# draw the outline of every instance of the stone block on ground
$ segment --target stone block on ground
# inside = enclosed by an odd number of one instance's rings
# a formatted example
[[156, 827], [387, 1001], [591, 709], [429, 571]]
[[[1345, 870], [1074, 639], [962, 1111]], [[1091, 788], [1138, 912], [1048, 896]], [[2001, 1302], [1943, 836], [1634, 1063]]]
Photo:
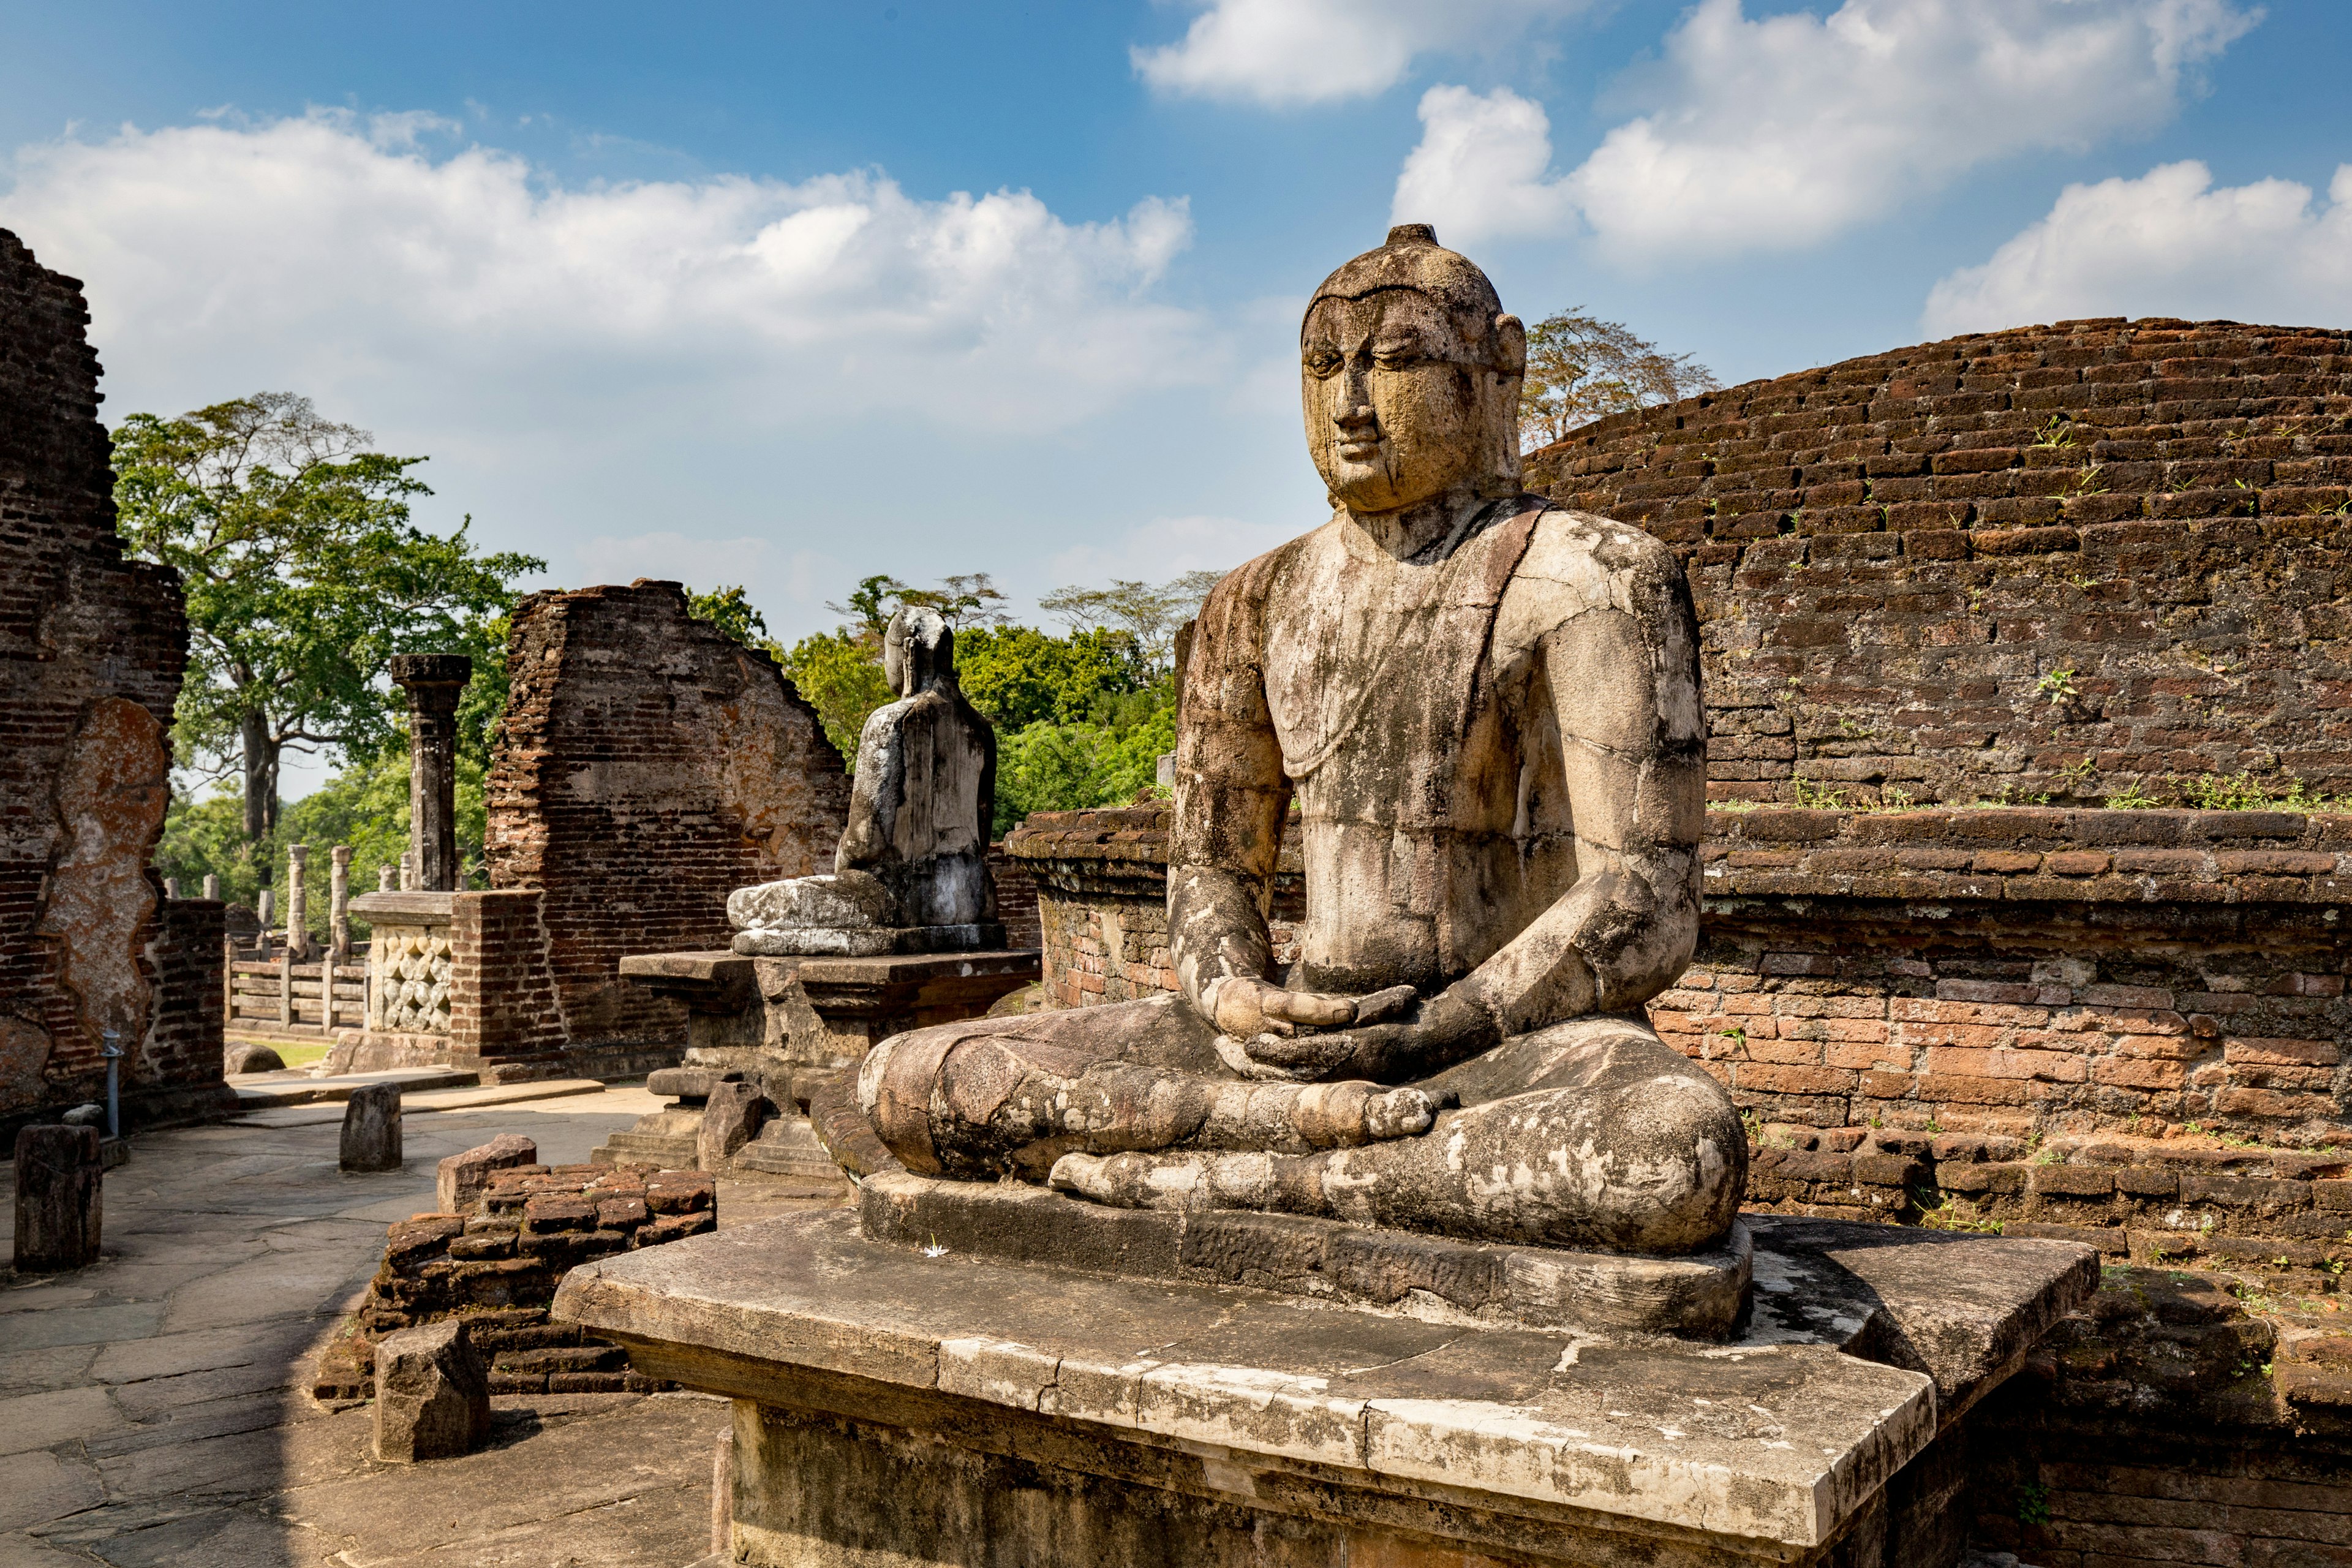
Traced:
[[757, 1085], [740, 1082], [722, 1082], [710, 1086], [698, 1141], [698, 1168], [714, 1173], [725, 1170], [737, 1152], [759, 1135], [772, 1106]]
[[354, 1089], [349, 1098], [342, 1125], [339, 1164], [346, 1172], [399, 1171], [403, 1163], [403, 1140], [399, 1086], [380, 1083]]
[[230, 1076], [283, 1070], [286, 1065], [279, 1054], [270, 1046], [256, 1042], [231, 1042], [225, 1051], [225, 1072]]
[[488, 1185], [492, 1172], [538, 1163], [537, 1145], [531, 1139], [517, 1134], [501, 1134], [488, 1143], [442, 1159], [436, 1166], [436, 1211], [443, 1214], [461, 1214], [468, 1210]]
[[488, 1375], [461, 1319], [388, 1334], [375, 1348], [374, 1451], [380, 1461], [407, 1463], [461, 1456], [477, 1448], [488, 1435], [490, 1415]]
[[21, 1272], [49, 1272], [80, 1268], [97, 1261], [100, 1238], [102, 1175], [100, 1132], [93, 1126], [33, 1125], [20, 1130], [15, 1146], [14, 1265]]

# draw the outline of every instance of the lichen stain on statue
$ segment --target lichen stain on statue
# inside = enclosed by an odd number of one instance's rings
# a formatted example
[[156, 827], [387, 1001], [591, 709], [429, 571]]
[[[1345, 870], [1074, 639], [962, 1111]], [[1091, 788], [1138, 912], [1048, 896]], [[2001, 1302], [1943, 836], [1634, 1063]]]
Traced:
[[[1327, 279], [1301, 326], [1301, 384], [1307, 445], [1334, 507], [1326, 524], [1228, 574], [1203, 606], [1185, 671], [1170, 854], [1169, 927], [1181, 996], [921, 1028], [884, 1041], [861, 1064], [858, 1103], [888, 1151], [920, 1175], [1036, 1180], [1106, 1205], [1290, 1212], [1482, 1241], [1674, 1254], [1710, 1247], [1730, 1233], [1746, 1173], [1743, 1129], [1725, 1090], [1649, 1029], [1641, 1007], [1678, 976], [1696, 941], [1705, 753], [1695, 616], [1682, 571], [1664, 546], [1638, 530], [1520, 492], [1517, 408], [1526, 338], [1480, 269], [1413, 225]], [[1265, 918], [1278, 846], [1289, 823], [1300, 837], [1307, 901], [1297, 963], [1276, 966]]]
[[156, 898], [145, 868], [167, 811], [170, 755], [163, 727], [143, 705], [118, 697], [93, 702], [76, 731], [56, 784], [55, 805], [63, 837], [37, 935], [58, 944], [60, 979], [76, 998], [81, 1026], [93, 1039], [107, 1028], [117, 1029], [132, 1049], [145, 1037], [151, 989], [138, 950], [139, 934], [155, 909]]
[[1004, 941], [986, 857], [996, 754], [992, 726], [962, 697], [953, 666], [953, 631], [934, 610], [900, 609], [888, 623], [884, 640], [885, 673], [899, 699], [874, 711], [861, 731], [848, 816], [832, 874], [795, 878], [736, 890], [727, 901], [734, 951], [741, 954], [866, 956], [998, 948]]

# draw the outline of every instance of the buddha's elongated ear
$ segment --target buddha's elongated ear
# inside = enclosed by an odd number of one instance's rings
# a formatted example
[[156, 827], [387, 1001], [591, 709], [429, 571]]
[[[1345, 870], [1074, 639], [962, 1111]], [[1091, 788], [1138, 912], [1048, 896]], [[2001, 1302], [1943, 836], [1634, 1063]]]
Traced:
[[1507, 376], [1524, 375], [1527, 349], [1527, 334], [1523, 323], [1515, 315], [1501, 313], [1494, 320], [1495, 352], [1494, 367], [1498, 373]]

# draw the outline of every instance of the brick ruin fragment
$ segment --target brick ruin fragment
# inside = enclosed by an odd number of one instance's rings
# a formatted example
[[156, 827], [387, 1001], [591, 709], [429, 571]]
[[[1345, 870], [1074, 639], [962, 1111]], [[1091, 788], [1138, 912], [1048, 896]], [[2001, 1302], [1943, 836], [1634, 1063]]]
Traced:
[[202, 900], [167, 901], [151, 861], [168, 803], [171, 723], [186, 659], [187, 631], [176, 573], [125, 558], [115, 528], [109, 438], [98, 417], [100, 365], [85, 337], [89, 313], [78, 281], [42, 268], [16, 236], [0, 229], [0, 1129], [103, 1094], [102, 1034], [121, 1032], [123, 1113], [132, 1125], [207, 1113], [222, 1103], [221, 905]]
[[359, 1310], [319, 1358], [310, 1387], [318, 1399], [363, 1399], [371, 1394], [374, 1342], [383, 1334], [453, 1318], [466, 1319], [475, 1346], [488, 1359], [493, 1394], [641, 1392], [662, 1385], [630, 1371], [622, 1348], [549, 1320], [548, 1309], [565, 1273], [582, 1262], [704, 1233], [716, 1227], [716, 1180], [704, 1173], [596, 1165], [557, 1166], [532, 1163], [491, 1170], [463, 1212], [424, 1214], [390, 1226], [385, 1254]]
[[620, 980], [616, 963], [625, 953], [727, 947], [726, 895], [737, 887], [827, 870], [847, 812], [847, 777], [816, 716], [775, 663], [691, 617], [679, 584], [640, 580], [629, 586], [533, 595], [516, 607], [509, 652], [511, 694], [488, 785], [487, 857], [493, 892], [458, 895], [454, 918], [451, 1037], [485, 1059], [569, 1053], [575, 1068], [585, 1052], [622, 1070], [674, 1061], [687, 1038], [684, 1006]]

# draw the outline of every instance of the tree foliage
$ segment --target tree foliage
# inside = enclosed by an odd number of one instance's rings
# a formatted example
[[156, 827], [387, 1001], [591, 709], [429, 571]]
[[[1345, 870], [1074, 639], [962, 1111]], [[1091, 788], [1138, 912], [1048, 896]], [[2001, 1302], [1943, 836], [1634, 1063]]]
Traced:
[[1131, 637], [1149, 668], [1159, 672], [1171, 668], [1174, 636], [1184, 621], [1193, 616], [1223, 573], [1195, 570], [1156, 587], [1139, 580], [1115, 580], [1108, 588], [1061, 587], [1039, 598], [1040, 607], [1062, 619], [1076, 631], [1115, 629]]
[[[195, 896], [206, 873], [220, 877], [223, 898], [252, 908], [269, 869], [281, 921], [285, 914], [287, 847], [299, 843], [311, 847], [305, 877], [308, 929], [321, 942], [329, 935], [331, 848], [340, 844], [352, 847], [350, 888], [353, 895], [376, 889], [381, 867], [395, 868], [410, 844], [409, 762], [404, 743], [352, 762], [310, 795], [286, 806], [278, 823], [257, 843], [244, 837], [240, 792], [226, 781], [200, 800], [175, 794], [155, 856], [158, 872], [179, 879], [184, 895]], [[485, 755], [461, 742], [457, 766], [456, 824], [464, 887], [487, 886], [483, 849], [486, 823]], [[365, 922], [355, 922], [355, 934], [366, 935]]]
[[1530, 450], [1563, 439], [1571, 430], [1607, 416], [1656, 405], [1720, 387], [1716, 376], [1689, 354], [1670, 355], [1619, 322], [1600, 320], [1578, 308], [1549, 317], [1528, 330], [1527, 367], [1521, 389], [1520, 413], [1523, 447]]
[[478, 554], [463, 526], [445, 539], [410, 522], [409, 501], [431, 490], [410, 471], [426, 459], [373, 452], [368, 432], [321, 418], [305, 397], [263, 393], [169, 418], [133, 414], [114, 433], [118, 525], [133, 554], [180, 569], [192, 632], [190, 666], [175, 718], [183, 763], [213, 773], [243, 772], [240, 832], [256, 846], [277, 828], [278, 762], [285, 748], [333, 750], [347, 759], [373, 759], [394, 745], [405, 701], [384, 677], [389, 658], [402, 652], [468, 652], [493, 689], [468, 704], [478, 749], [503, 702], [503, 613], [514, 601], [513, 580], [545, 564], [520, 553]]
[[[1066, 618], [1093, 618], [1064, 635], [1004, 623], [986, 574], [947, 579], [940, 590], [913, 589], [887, 575], [866, 578], [836, 611], [856, 620], [783, 647], [765, 636], [765, 624], [737, 587], [693, 595], [695, 612], [742, 643], [772, 653], [816, 710], [830, 741], [854, 768], [856, 742], [870, 713], [892, 699], [879, 664], [881, 630], [898, 606], [929, 605], [963, 621], [955, 644], [960, 681], [969, 700], [997, 726], [999, 754], [993, 829], [999, 837], [1032, 812], [1127, 803], [1156, 784], [1158, 757], [1174, 745], [1173, 682], [1165, 654], [1180, 613], [1189, 614], [1219, 574], [1201, 572], [1156, 590], [1140, 584], [1118, 584], [1089, 606], [1065, 608]], [[1158, 637], [1158, 658], [1146, 650], [1150, 635]], [[1089, 590], [1065, 590], [1066, 605]]]

